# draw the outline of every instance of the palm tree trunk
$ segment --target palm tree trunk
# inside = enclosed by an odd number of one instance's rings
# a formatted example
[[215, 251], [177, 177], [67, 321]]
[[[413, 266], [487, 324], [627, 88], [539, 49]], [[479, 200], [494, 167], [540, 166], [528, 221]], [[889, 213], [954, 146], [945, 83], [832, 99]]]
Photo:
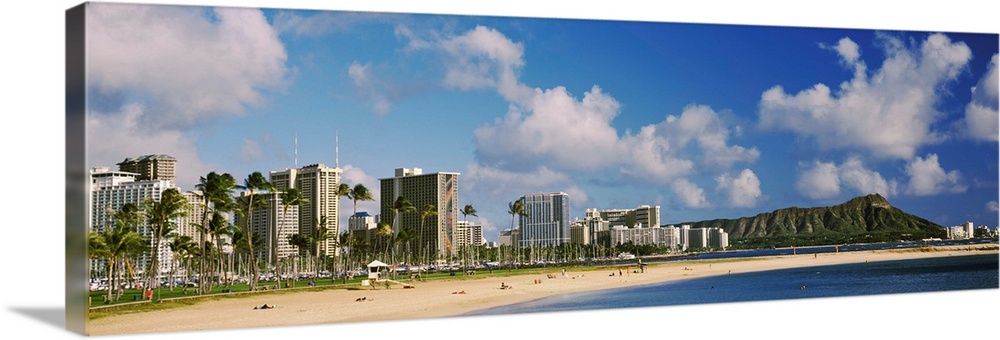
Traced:
[[111, 303], [115, 284], [113, 279], [114, 267], [115, 269], [114, 262], [118, 259], [109, 259], [108, 264], [107, 273], [108, 271], [108, 281], [107, 279], [108, 291], [107, 302]]
[[254, 195], [251, 191], [248, 204], [248, 216], [246, 226], [247, 243], [249, 252], [249, 260], [252, 265], [251, 266], [250, 290], [252, 291], [256, 290], [258, 276], [257, 265], [255, 260], [255, 256], [253, 248], [251, 224], [253, 212], [253, 199]]

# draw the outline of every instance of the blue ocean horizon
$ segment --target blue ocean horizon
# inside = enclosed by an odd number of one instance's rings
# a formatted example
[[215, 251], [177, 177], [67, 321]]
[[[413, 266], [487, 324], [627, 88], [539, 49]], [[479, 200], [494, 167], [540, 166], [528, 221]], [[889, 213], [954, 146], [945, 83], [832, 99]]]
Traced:
[[527, 302], [470, 312], [463, 316], [476, 316], [647, 307], [660, 307], [684, 305], [819, 298], [950, 291], [1000, 288], [1000, 258], [995, 254], [955, 256], [806, 267], [695, 278], [643, 286], [558, 295]]

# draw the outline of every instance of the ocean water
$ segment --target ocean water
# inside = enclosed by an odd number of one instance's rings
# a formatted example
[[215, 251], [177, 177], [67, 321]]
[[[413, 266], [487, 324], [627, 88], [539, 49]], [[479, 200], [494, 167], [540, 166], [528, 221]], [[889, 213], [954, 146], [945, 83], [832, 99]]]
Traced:
[[821, 266], [735, 274], [690, 279], [658, 284], [593, 292], [565, 294], [523, 303], [475, 311], [464, 315], [495, 315], [601, 309], [668, 306], [717, 303], [873, 295], [1000, 288], [1000, 269], [997, 255], [972, 255], [922, 259]]

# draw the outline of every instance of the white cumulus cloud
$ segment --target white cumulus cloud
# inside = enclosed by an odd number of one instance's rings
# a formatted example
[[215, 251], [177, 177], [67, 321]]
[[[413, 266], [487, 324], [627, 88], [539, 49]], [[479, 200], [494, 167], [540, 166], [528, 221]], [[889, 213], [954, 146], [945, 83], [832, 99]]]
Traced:
[[852, 189], [858, 194], [867, 195], [865, 194], [877, 193], [886, 197], [895, 196], [897, 193], [897, 181], [893, 180], [886, 180], [879, 172], [869, 169], [858, 158], [850, 158], [838, 167], [841, 182], [847, 187]]
[[910, 47], [895, 37], [881, 36], [882, 45], [886, 58], [879, 69], [869, 75], [854, 42], [842, 39], [835, 48], [844, 63], [855, 69], [853, 79], [843, 82], [836, 90], [820, 83], [794, 94], [786, 93], [782, 86], [775, 86], [763, 93], [760, 102], [760, 126], [765, 129], [787, 130], [816, 141], [821, 148], [830, 149], [842, 148], [867, 150], [880, 157], [907, 159], [913, 157], [918, 147], [939, 142], [944, 138], [939, 132], [932, 130], [932, 125], [945, 115], [935, 109], [943, 84], [954, 80], [967, 65], [971, 57], [971, 50], [963, 42], [953, 42], [944, 34], [932, 34], [917, 46]]
[[116, 163], [128, 158], [151, 154], [166, 154], [177, 159], [177, 185], [184, 190], [193, 190], [198, 178], [215, 168], [213, 164], [205, 164], [199, 157], [191, 139], [176, 130], [165, 129], [148, 131], [142, 127], [143, 116], [147, 114], [140, 104], [128, 104], [116, 111], [108, 113], [92, 112], [87, 121], [87, 157], [91, 166], [103, 166], [113, 169], [117, 169]]
[[934, 195], [944, 193], [958, 193], [965, 192], [967, 188], [962, 182], [960, 172], [956, 170], [946, 171], [940, 166], [937, 154], [929, 154], [926, 158], [916, 157], [906, 165], [905, 171], [910, 177], [906, 190], [906, 193], [917, 196], [923, 196]]
[[477, 158], [485, 164], [517, 163], [504, 165], [514, 168], [521, 167], [527, 164], [547, 163], [560, 168], [573, 168], [587, 170], [607, 167], [607, 164], [585, 155], [589, 154], [606, 156], [616, 154], [618, 138], [616, 130], [610, 126], [611, 119], [618, 114], [619, 104], [596, 85], [579, 100], [570, 95], [565, 88], [559, 87], [544, 91], [539, 91], [529, 107], [523, 109], [514, 108], [502, 119], [496, 120], [494, 124], [482, 126], [474, 131]]
[[852, 194], [861, 195], [876, 193], [889, 197], [897, 194], [897, 180], [886, 180], [879, 172], [869, 169], [860, 159], [852, 157], [842, 164], [838, 165], [832, 162], [823, 162], [815, 161], [808, 167], [801, 171], [795, 185], [799, 193], [807, 197], [815, 199], [823, 199], [835, 197], [846, 190]]
[[[412, 51], [432, 49], [444, 57], [444, 86], [458, 90], [493, 89], [509, 103], [506, 115], [479, 127], [474, 132], [476, 165], [470, 166], [469, 180], [480, 190], [509, 191], [509, 178], [560, 178], [559, 183], [568, 183], [569, 174], [584, 174], [617, 175], [640, 182], [670, 187], [689, 206], [708, 207], [704, 191], [685, 178], [700, 169], [719, 174], [738, 162], [753, 162], [761, 155], [757, 149], [734, 145], [730, 141], [737, 127], [732, 127], [713, 109], [704, 105], [690, 105], [677, 115], [664, 115], [663, 121], [654, 121], [635, 132], [620, 132], [611, 124], [622, 112], [622, 106], [613, 96], [596, 84], [579, 97], [560, 85], [548, 89], [534, 88], [520, 82], [519, 74], [526, 64], [524, 60], [525, 46], [492, 28], [480, 26], [455, 36], [443, 34], [419, 34], [405, 27], [397, 26], [396, 35], [411, 41], [406, 47]], [[575, 204], [581, 202], [575, 197], [585, 194], [581, 192], [571, 198]], [[557, 190], [571, 192], [573, 186]], [[490, 182], [495, 189], [486, 189]]]
[[357, 62], [353, 62], [348, 68], [348, 75], [353, 80], [362, 100], [366, 102], [377, 115], [384, 115], [388, 113], [391, 107], [391, 103], [383, 92], [382, 87], [371, 74], [371, 63], [363, 65]]
[[246, 105], [255, 105], [264, 102], [263, 90], [282, 90], [287, 83], [286, 50], [260, 10], [245, 8], [213, 8], [209, 16], [200, 8], [180, 6], [153, 6], [122, 4], [92, 4], [87, 19], [88, 41], [88, 82], [101, 93], [120, 93], [130, 99], [149, 100], [146, 110], [160, 113], [156, 118], [162, 124], [192, 125], [209, 116], [240, 114]]
[[979, 81], [975, 88], [973, 88], [973, 94], [971, 102], [966, 106], [965, 113], [965, 118], [966, 132], [970, 138], [995, 142], [1000, 140], [1000, 114], [998, 114], [998, 105], [1000, 105], [1000, 100], [998, 100], [998, 81], [998, 55], [994, 54], [992, 58], [986, 73]]
[[813, 162], [812, 167], [800, 173], [799, 177], [796, 182], [795, 186], [799, 193], [807, 197], [815, 199], [821, 199], [834, 197], [840, 194], [840, 180], [837, 165], [833, 163], [821, 162]]
[[681, 202], [688, 208], [710, 208], [711, 206], [706, 197], [704, 190], [688, 180], [683, 178], [674, 181], [671, 187], [674, 193]]
[[[90, 108], [88, 119], [88, 162], [93, 166], [111, 166], [125, 158], [151, 154], [167, 154], [178, 159], [178, 185], [185, 189], [192, 189], [198, 178], [214, 168], [200, 159], [195, 146], [196, 136], [181, 133], [182, 129], [214, 123], [219, 117], [241, 115], [246, 107], [265, 103], [267, 91], [283, 91], [288, 84], [290, 71], [285, 65], [287, 57], [284, 47], [260, 10], [247, 8], [215, 8], [208, 10], [192, 7], [96, 3], [90, 4], [87, 21], [88, 92]], [[250, 142], [243, 150], [243, 156], [258, 157], [264, 150]]]
[[726, 193], [727, 201], [728, 205], [732, 207], [745, 208], [755, 207], [762, 196], [759, 179], [751, 169], [744, 169], [738, 175], [722, 174], [716, 178], [717, 185], [717, 189]]

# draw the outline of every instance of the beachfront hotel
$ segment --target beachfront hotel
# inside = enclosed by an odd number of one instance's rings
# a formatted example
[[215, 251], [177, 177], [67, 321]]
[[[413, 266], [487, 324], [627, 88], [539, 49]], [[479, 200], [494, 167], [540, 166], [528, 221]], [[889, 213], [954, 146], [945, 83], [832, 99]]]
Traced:
[[[179, 217], [176, 222], [176, 234], [190, 237], [194, 244], [202, 244], [202, 236], [198, 226], [202, 224], [206, 208], [204, 204], [204, 198], [201, 191], [195, 190], [182, 192], [182, 195], [187, 203], [187, 208], [184, 212], [184, 216]], [[223, 245], [216, 244], [219, 248]], [[214, 242], [216, 240], [209, 240]]]
[[546, 246], [557, 246], [570, 241], [569, 197], [566, 192], [549, 192], [547, 193], [534, 193], [526, 194], [519, 199], [524, 205], [523, 215], [519, 216], [520, 238], [517, 244], [521, 247]]
[[[300, 249], [289, 242], [291, 236], [300, 232], [299, 220], [299, 206], [282, 204], [281, 192], [254, 193], [262, 199], [263, 204], [255, 204], [251, 215], [242, 218], [238, 213], [234, 219], [236, 225], [247, 225], [243, 218], [250, 218], [248, 225], [255, 240], [259, 240], [264, 243], [254, 245], [254, 256], [259, 261], [263, 261], [272, 266], [278, 265], [279, 260], [297, 256], [300, 251], [307, 251], [307, 249]], [[245, 191], [240, 195], [244, 199], [250, 194]]]
[[967, 221], [959, 225], [950, 227], [945, 227], [948, 240], [949, 239], [966, 239], [973, 238], [975, 234], [974, 222]]
[[599, 210], [595, 208], [588, 208], [585, 212], [584, 220], [575, 220], [570, 227], [570, 243], [585, 245], [593, 244], [614, 245], [610, 232], [616, 228], [621, 229], [660, 227], [660, 206], [642, 205], [634, 209], [611, 209]]
[[348, 218], [348, 230], [352, 237], [364, 240], [369, 243], [373, 242], [379, 221], [379, 216], [371, 216], [368, 212], [360, 211]]
[[[722, 229], [717, 227], [709, 228], [691, 228], [690, 225], [682, 225], [680, 228], [681, 250], [686, 250], [690, 248], [711, 248], [723, 250], [729, 247], [728, 233]], [[673, 224], [667, 227], [674, 227]]]
[[134, 158], [128, 158], [117, 164], [120, 171], [134, 173], [138, 175], [136, 180], [156, 180], [160, 179], [175, 182], [176, 176], [176, 166], [177, 160], [172, 156], [161, 154], [155, 155], [146, 155]]
[[[162, 193], [166, 190], [174, 187], [173, 181], [164, 179], [139, 180], [140, 174], [122, 171], [114, 171], [104, 167], [95, 167], [90, 172], [90, 201], [88, 205], [90, 220], [89, 230], [99, 232], [114, 223], [114, 213], [127, 203], [132, 203], [142, 210], [143, 202], [147, 199], [160, 200]], [[152, 244], [151, 229], [146, 220], [142, 218], [136, 230], [149, 241], [150, 249], [155, 249], [159, 254], [159, 264], [158, 273], [168, 273], [172, 267], [171, 252], [166, 240], [161, 240], [158, 245]], [[140, 272], [147, 272], [151, 257], [150, 253], [144, 251], [136, 265], [136, 270]], [[91, 271], [103, 270], [104, 261], [91, 261]]]
[[[298, 233], [305, 235], [312, 235], [314, 229], [325, 219], [328, 238], [319, 244], [317, 252], [322, 256], [337, 256], [338, 252], [334, 249], [340, 233], [340, 197], [337, 192], [341, 182], [342, 169], [337, 166], [332, 168], [320, 163], [297, 168], [292, 168], [279, 171], [270, 171], [269, 180], [277, 192], [285, 191], [290, 188], [300, 189], [303, 199], [308, 200], [309, 204], [301, 206], [298, 213]], [[301, 249], [300, 254], [305, 255], [307, 250]]]
[[[398, 234], [401, 228], [412, 227], [416, 234], [409, 250], [419, 255], [431, 254], [435, 252], [439, 255], [451, 255], [457, 251], [454, 238], [455, 231], [458, 226], [459, 205], [458, 201], [459, 187], [459, 172], [443, 172], [424, 174], [421, 168], [396, 168], [394, 177], [380, 178], [380, 217], [387, 223], [393, 223], [394, 233]], [[415, 211], [401, 214], [396, 219], [392, 207], [398, 197], [403, 197], [411, 203]], [[437, 214], [421, 219], [421, 212], [427, 205], [434, 205]]]
[[486, 241], [483, 235], [483, 225], [474, 224], [469, 221], [458, 221], [458, 224], [455, 230], [454, 240], [457, 248], [460, 249], [464, 247], [477, 247], [486, 244]]
[[681, 229], [673, 226], [669, 226], [663, 227], [659, 226], [630, 228], [620, 225], [612, 227], [608, 234], [612, 245], [616, 245], [630, 243], [637, 245], [652, 245], [669, 248], [671, 252], [678, 250], [680, 243], [680, 239]]

